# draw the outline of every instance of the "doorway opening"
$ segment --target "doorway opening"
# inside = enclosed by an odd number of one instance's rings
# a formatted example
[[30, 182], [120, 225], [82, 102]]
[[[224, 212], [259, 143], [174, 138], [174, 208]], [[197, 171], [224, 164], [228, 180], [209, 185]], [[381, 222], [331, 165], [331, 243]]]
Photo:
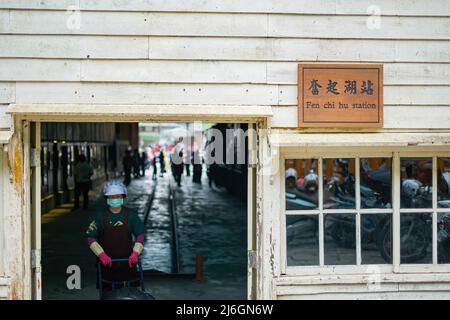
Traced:
[[[253, 201], [254, 176], [248, 166], [248, 123], [132, 122], [128, 123], [70, 122], [40, 122], [40, 129], [40, 178], [40, 227], [42, 246], [42, 299], [98, 299], [96, 257], [89, 247], [86, 233], [96, 214], [108, 210], [102, 190], [106, 182], [116, 180], [126, 184], [128, 192], [124, 206], [135, 212], [144, 227], [144, 249], [140, 257], [144, 278], [145, 290], [157, 299], [245, 299], [253, 296], [251, 292], [254, 282], [254, 275], [249, 279], [247, 251], [253, 249], [253, 210], [249, 210], [249, 200]], [[92, 170], [88, 191], [88, 200], [84, 204], [83, 191], [78, 182], [79, 170], [77, 166], [81, 158], [85, 158]]]

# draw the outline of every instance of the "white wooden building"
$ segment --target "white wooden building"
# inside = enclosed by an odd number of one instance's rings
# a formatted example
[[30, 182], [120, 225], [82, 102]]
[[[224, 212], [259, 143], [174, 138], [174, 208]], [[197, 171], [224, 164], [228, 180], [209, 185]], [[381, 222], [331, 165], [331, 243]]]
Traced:
[[[118, 121], [199, 120], [252, 123], [258, 130], [256, 149], [251, 151], [258, 159], [258, 165], [250, 172], [249, 201], [249, 250], [256, 252], [249, 261], [249, 298], [264, 299], [347, 299], [450, 298], [450, 265], [438, 262], [438, 217], [448, 211], [437, 204], [439, 160], [450, 158], [450, 2], [446, 0], [318, 0], [207, 0], [0, 0], [0, 144], [0, 276], [0, 298], [13, 299], [40, 298], [40, 261], [39, 163], [34, 155], [38, 151], [39, 121]], [[356, 232], [354, 264], [336, 265], [327, 263], [323, 204], [307, 213], [318, 220], [317, 263], [303, 266], [289, 263], [290, 247], [287, 243], [286, 217], [307, 215], [299, 210], [289, 211], [285, 206], [285, 166], [288, 159], [316, 159], [320, 170], [327, 158], [351, 158], [355, 160], [357, 200], [360, 188], [360, 158], [388, 158], [392, 166], [392, 207], [381, 210], [369, 209], [365, 213], [358, 203], [353, 210]], [[375, 63], [384, 65], [384, 126], [378, 129], [299, 129], [297, 119], [297, 67], [299, 63]], [[401, 165], [404, 157], [429, 158], [432, 164], [432, 205], [423, 209], [402, 209], [400, 202]], [[363, 215], [375, 212], [390, 215], [392, 223], [392, 259], [390, 263], [364, 264], [361, 223]], [[430, 260], [419, 263], [401, 263], [401, 214], [428, 214], [432, 218]]]

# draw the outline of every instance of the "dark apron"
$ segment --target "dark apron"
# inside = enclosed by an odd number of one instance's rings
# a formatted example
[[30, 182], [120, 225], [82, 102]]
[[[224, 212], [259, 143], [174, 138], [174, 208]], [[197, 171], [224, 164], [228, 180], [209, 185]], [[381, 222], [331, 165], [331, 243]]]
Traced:
[[[128, 211], [125, 207], [123, 226], [112, 226], [109, 220], [107, 212], [103, 212], [102, 216], [104, 227], [104, 231], [102, 236], [99, 240], [99, 243], [102, 247], [107, 255], [112, 259], [128, 259], [132, 252], [132, 247], [133, 245], [131, 236], [128, 231]], [[111, 267], [105, 267], [101, 265], [102, 276], [103, 280], [118, 282], [117, 283], [114, 288], [121, 288], [129, 286], [139, 286], [139, 277], [136, 265], [130, 268], [128, 262], [113, 262]], [[111, 290], [112, 288], [111, 284], [107, 283], [103, 283], [103, 288], [106, 290]]]

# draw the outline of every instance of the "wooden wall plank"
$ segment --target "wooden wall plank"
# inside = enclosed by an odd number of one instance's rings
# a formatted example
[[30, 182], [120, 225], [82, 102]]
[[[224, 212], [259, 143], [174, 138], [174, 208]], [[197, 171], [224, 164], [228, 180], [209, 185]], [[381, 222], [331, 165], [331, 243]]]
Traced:
[[191, 84], [154, 84], [100, 83], [24, 83], [16, 84], [16, 103], [81, 103], [104, 104], [212, 104], [235, 105], [271, 105], [276, 104], [277, 98], [276, 86], [266, 85], [261, 85]]
[[283, 107], [273, 107], [272, 110], [273, 111], [272, 126], [275, 128], [294, 128], [298, 127], [298, 107], [296, 106], [287, 106]]
[[82, 9], [97, 10], [118, 10], [171, 11], [202, 12], [232, 12], [267, 13], [265, 12], [296, 13], [334, 13], [335, 9], [335, 0], [323, 0], [319, 3], [302, 0], [291, 1], [289, 0], [266, 0], [250, 1], [228, 0], [210, 0], [201, 2], [194, 0], [181, 1], [173, 0], [156, 0], [151, 1], [139, 0], [131, 2], [126, 0], [80, 0], [80, 5]]
[[269, 31], [269, 36], [276, 37], [340, 38], [363, 39], [450, 39], [450, 22], [448, 18], [426, 17], [383, 17], [377, 27], [373, 25], [367, 16], [309, 16], [287, 15], [268, 15]]
[[369, 0], [336, 0], [336, 14], [366, 14], [372, 12], [369, 8], [374, 5], [379, 8], [380, 15], [393, 15], [424, 16], [450, 16], [450, 6], [448, 1], [442, 0], [404, 0], [400, 1], [382, 0], [377, 0], [376, 2]]
[[[11, 116], [10, 114], [6, 114], [7, 106], [8, 105], [0, 105], [0, 130], [9, 129], [10, 129], [11, 125]], [[1, 248], [0, 251], [1, 253]], [[1, 160], [0, 162], [1, 164]], [[0, 264], [1, 266], [1, 262]]]
[[[59, 60], [40, 60], [47, 64], [60, 64], [62, 58], [81, 58], [86, 54], [90, 56], [99, 57], [103, 60], [81, 60], [81, 66], [82, 72], [81, 76], [84, 81], [154, 82], [205, 83], [260, 83], [297, 85], [297, 63], [244, 61], [204, 61], [172, 60], [168, 61], [154, 60], [130, 60], [145, 55], [145, 42], [139, 42], [140, 49], [135, 51], [136, 57], [131, 57], [132, 53], [127, 53], [126, 43], [134, 44], [134, 40], [124, 41], [116, 46], [111, 38], [111, 47], [98, 47], [92, 51], [83, 45], [78, 46], [76, 41], [69, 41], [68, 46], [73, 46], [75, 50], [71, 50], [62, 44], [61, 50], [46, 48], [41, 50], [33, 51], [33, 40], [29, 45], [19, 46], [14, 49], [2, 43], [0, 35], [0, 58], [3, 54], [8, 57], [14, 56], [27, 55], [27, 52], [36, 52], [36, 59], [40, 55], [49, 55], [53, 53]], [[384, 84], [388, 86], [395, 85], [450, 85], [450, 64], [431, 63], [385, 63], [384, 68]], [[30, 59], [14, 59], [3, 59], [14, 65], [22, 61], [31, 61], [38, 65], [38, 60]], [[32, 80], [23, 77], [18, 80]], [[67, 60], [67, 62], [72, 64], [76, 61]], [[61, 81], [67, 79], [62, 74]], [[30, 69], [28, 74], [32, 74], [34, 70]], [[127, 60], [113, 60], [118, 58]], [[42, 80], [49, 80], [43, 76]], [[114, 54], [117, 58], [111, 58]], [[119, 46], [118, 50], [113, 50]], [[36, 76], [31, 76], [33, 80]]]
[[144, 35], [148, 34], [148, 14], [141, 12], [111, 12], [107, 13], [97, 12], [87, 12], [45, 11], [11, 10], [10, 15], [10, 22], [9, 33], [32, 34], [98, 34], [121, 35]]
[[134, 59], [138, 58], [145, 59], [148, 57], [148, 37], [130, 37], [110, 36], [106, 37], [98, 36], [70, 36], [38, 35], [0, 35], [0, 57], [37, 58], [84, 58], [123, 59], [121, 58]]
[[37, 9], [52, 9], [64, 10], [71, 5], [79, 5], [81, 9], [90, 10], [119, 11], [153, 11], [176, 12], [184, 11], [189, 12], [232, 12], [263, 13], [269, 12], [303, 14], [339, 14], [364, 15], [368, 14], [368, 9], [375, 4], [380, 10], [380, 14], [385, 15], [434, 16], [450, 16], [450, 7], [447, 0], [404, 0], [400, 1], [382, 0], [377, 0], [376, 3], [370, 0], [325, 0], [312, 2], [308, 0], [265, 0], [251, 1], [229, 0], [211, 0], [199, 2], [198, 0], [186, 0], [182, 1], [174, 0], [136, 0], [132, 1], [126, 0], [1, 0], [0, 8]]
[[418, 105], [414, 106], [384, 106], [384, 127], [393, 129], [397, 128], [414, 129], [418, 128], [425, 129], [448, 129], [450, 121], [450, 107], [446, 106], [423, 106]]
[[[39, 11], [11, 10], [9, 33], [34, 34], [81, 34], [114, 35], [139, 35], [192, 36], [222, 36], [237, 37], [246, 36], [263, 37], [267, 36], [267, 17], [263, 14], [258, 15], [248, 14], [217, 14], [157, 13], [135, 12], [94, 12], [90, 11], [78, 13], [59, 11]], [[75, 18], [79, 23], [70, 24]]]
[[35, 9], [44, 10], [48, 9], [53, 10], [66, 10], [68, 7], [75, 6], [79, 7], [79, 0], [2, 0], [0, 3], [0, 8], [22, 9], [26, 9], [35, 10]]
[[74, 60], [53, 60], [31, 59], [0, 59], [0, 81], [80, 81], [80, 61]]
[[147, 60], [129, 61], [87, 60], [82, 62], [81, 69], [82, 81], [146, 82], [162, 83], [166, 82], [191, 83], [266, 83], [266, 64], [255, 62], [222, 62], [199, 61], [151, 61]]
[[0, 33], [4, 33], [8, 32], [9, 28], [9, 10], [0, 10]]
[[181, 13], [149, 13], [148, 16], [149, 25], [148, 32], [149, 35], [176, 36], [207, 36], [248, 37], [266, 37], [268, 32], [267, 16], [264, 14], [233, 14]]
[[[78, 12], [56, 11], [14, 10], [10, 10], [9, 33], [69, 34], [145, 35], [168, 36], [209, 36], [232, 37], [269, 37], [356, 39], [433, 39], [450, 40], [450, 23], [447, 18], [439, 17], [383, 17], [379, 27], [373, 28], [366, 16], [308, 15], [251, 14], [241, 13], [237, 14], [221, 13], [190, 13], [114, 12], [110, 11], [104, 12], [86, 11]], [[71, 24], [74, 18], [80, 24]], [[38, 23], [43, 21], [47, 23]]]
[[310, 62], [319, 61], [324, 62], [328, 61], [371, 62], [450, 62], [450, 41], [405, 41], [383, 40], [334, 40], [312, 39], [297, 39], [215, 38], [167, 37], [151, 37], [149, 43], [149, 56], [153, 59], [176, 59], [218, 60], [289, 61]]
[[5, 104], [14, 103], [15, 101], [15, 83], [11, 82], [0, 82], [0, 104]]

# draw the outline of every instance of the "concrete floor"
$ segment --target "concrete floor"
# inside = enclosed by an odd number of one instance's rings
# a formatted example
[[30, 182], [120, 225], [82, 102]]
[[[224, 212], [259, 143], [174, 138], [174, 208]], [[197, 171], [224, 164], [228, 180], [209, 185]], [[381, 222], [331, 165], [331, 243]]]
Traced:
[[[145, 282], [146, 290], [159, 300], [172, 299], [194, 300], [199, 299], [247, 299], [247, 260], [246, 256], [247, 222], [246, 204], [238, 198], [231, 196], [221, 189], [208, 187], [205, 172], [201, 184], [192, 184], [192, 177], [183, 176], [182, 187], [175, 187], [175, 194], [179, 227], [178, 231], [180, 251], [180, 273], [195, 273], [195, 257], [198, 252], [202, 252], [204, 256], [204, 266], [205, 282], [198, 283], [189, 278], [173, 277], [147, 277]], [[99, 190], [91, 192], [91, 205], [89, 211], [78, 210], [71, 212], [65, 210], [47, 214], [46, 223], [42, 225], [42, 241], [43, 299], [98, 299], [98, 294], [95, 285], [95, 259], [85, 242], [85, 231], [94, 212], [103, 209], [104, 203]], [[166, 273], [171, 273], [171, 227], [168, 206], [168, 193], [170, 173], [166, 173], [164, 177], [158, 177], [155, 195], [148, 219], [145, 249], [141, 259], [145, 270], [156, 270]], [[127, 206], [136, 209], [143, 219], [149, 196], [155, 182], [147, 171], [147, 176], [132, 181], [127, 199]], [[69, 265], [78, 265], [81, 271], [81, 290], [68, 290], [66, 284], [67, 276], [66, 270]]]

